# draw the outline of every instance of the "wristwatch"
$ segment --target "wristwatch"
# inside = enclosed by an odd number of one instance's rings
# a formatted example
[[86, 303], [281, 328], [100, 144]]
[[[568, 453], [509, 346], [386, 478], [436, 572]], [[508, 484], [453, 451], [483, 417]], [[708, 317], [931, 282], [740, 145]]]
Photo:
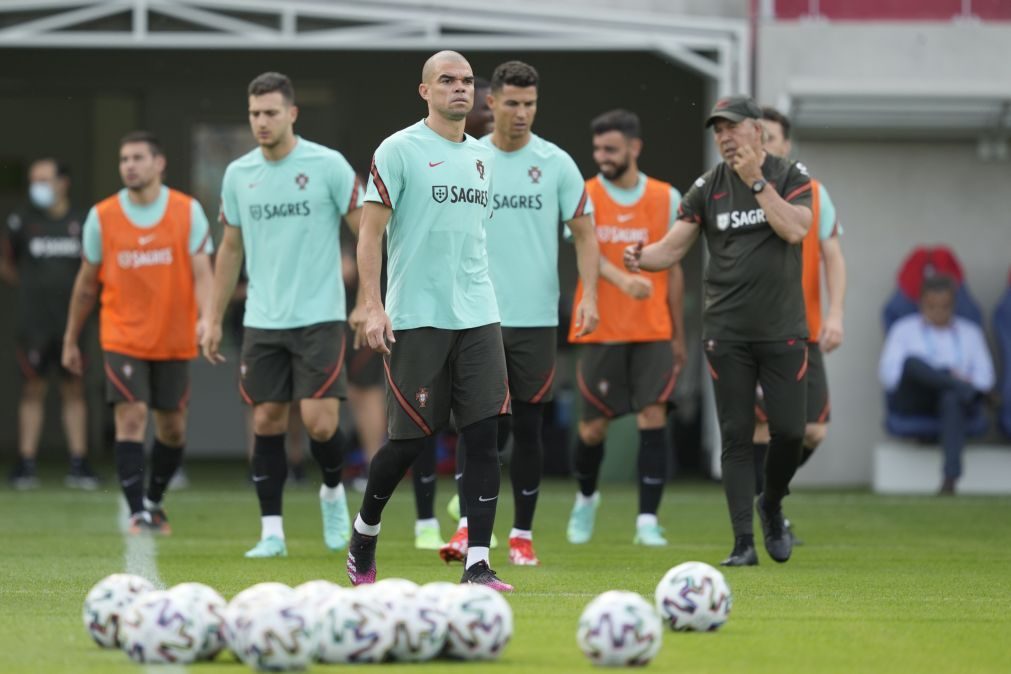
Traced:
[[763, 191], [767, 184], [767, 181], [764, 179], [760, 179], [751, 184], [751, 189], [752, 193], [757, 195]]

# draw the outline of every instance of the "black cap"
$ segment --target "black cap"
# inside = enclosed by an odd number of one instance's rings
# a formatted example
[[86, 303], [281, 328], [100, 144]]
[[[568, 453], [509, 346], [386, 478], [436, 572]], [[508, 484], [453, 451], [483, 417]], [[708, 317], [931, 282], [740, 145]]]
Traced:
[[753, 99], [747, 96], [738, 95], [721, 98], [717, 101], [705, 124], [706, 128], [710, 127], [718, 119], [725, 119], [735, 122], [740, 122], [748, 118], [759, 120], [762, 116], [762, 110]]

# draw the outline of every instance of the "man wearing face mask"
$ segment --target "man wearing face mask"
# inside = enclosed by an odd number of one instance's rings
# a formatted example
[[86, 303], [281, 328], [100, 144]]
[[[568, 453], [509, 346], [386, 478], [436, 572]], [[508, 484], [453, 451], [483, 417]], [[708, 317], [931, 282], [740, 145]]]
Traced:
[[70, 174], [67, 166], [53, 157], [35, 160], [29, 167], [29, 203], [9, 215], [3, 235], [0, 268], [4, 280], [18, 287], [19, 294], [17, 360], [24, 379], [19, 410], [19, 456], [9, 479], [15, 488], [25, 489], [37, 487], [36, 458], [44, 417], [44, 406], [50, 372], [59, 369], [63, 425], [70, 456], [70, 468], [65, 480], [68, 486], [94, 490], [99, 482], [86, 461], [86, 409], [81, 378], [60, 367], [60, 358], [67, 307], [80, 259], [82, 215], [69, 201]]

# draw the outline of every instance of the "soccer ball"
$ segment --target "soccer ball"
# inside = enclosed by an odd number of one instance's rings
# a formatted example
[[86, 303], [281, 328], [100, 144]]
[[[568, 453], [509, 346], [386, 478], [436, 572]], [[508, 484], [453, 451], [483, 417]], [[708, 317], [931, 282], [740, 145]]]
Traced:
[[373, 586], [363, 586], [354, 590], [333, 593], [319, 608], [318, 616], [319, 624], [316, 658], [323, 663], [368, 663], [381, 662], [388, 654], [393, 644], [395, 636], [394, 628], [395, 622], [387, 606]]
[[90, 635], [99, 646], [106, 648], [114, 648], [119, 646], [118, 627], [121, 612], [138, 596], [155, 589], [152, 583], [142, 577], [130, 574], [119, 573], [108, 576], [97, 583], [89, 592], [84, 602], [82, 615], [84, 624]]
[[428, 596], [422, 595], [418, 586], [410, 581], [399, 579], [386, 579], [375, 584], [373, 592], [384, 602], [394, 622], [394, 642], [389, 654], [394, 660], [410, 662], [420, 662], [434, 658], [441, 652], [445, 644], [448, 627], [448, 615], [440, 603], [432, 602]]
[[300, 603], [293, 592], [265, 592], [261, 599], [249, 607], [248, 611], [238, 623], [231, 646], [238, 658], [255, 669], [265, 671], [286, 671], [303, 669], [311, 662], [317, 642], [317, 628], [307, 609]]
[[229, 602], [224, 615], [224, 633], [227, 644], [238, 655], [234, 645], [238, 631], [246, 622], [254, 607], [275, 596], [293, 596], [293, 590], [287, 585], [276, 582], [264, 582], [252, 586], [240, 592]]
[[339, 585], [327, 580], [313, 580], [301, 584], [294, 588], [294, 593], [297, 599], [310, 613], [314, 618], [319, 608], [334, 592], [345, 591]]
[[589, 603], [580, 617], [576, 637], [580, 649], [595, 665], [614, 666], [644, 665], [650, 662], [660, 649], [662, 637], [662, 625], [652, 606], [637, 593], [616, 590], [603, 593]]
[[225, 646], [224, 619], [227, 604], [218, 592], [206, 585], [195, 582], [188, 582], [174, 586], [169, 591], [197, 624], [198, 644], [197, 660], [213, 659]]
[[725, 623], [732, 606], [732, 597], [730, 589], [722, 573], [704, 562], [687, 562], [671, 568], [663, 577], [655, 590], [655, 606], [662, 620], [673, 630], [714, 631]]
[[164, 590], [155, 590], [135, 599], [123, 612], [120, 619], [120, 637], [121, 647], [131, 659], [139, 663], [188, 664], [196, 661], [203, 640], [201, 632], [202, 625], [190, 614], [189, 607], [176, 595]]
[[500, 593], [484, 585], [462, 584], [457, 587], [448, 598], [448, 629], [445, 653], [450, 657], [466, 660], [490, 660], [498, 657], [513, 635], [513, 614], [510, 606]]

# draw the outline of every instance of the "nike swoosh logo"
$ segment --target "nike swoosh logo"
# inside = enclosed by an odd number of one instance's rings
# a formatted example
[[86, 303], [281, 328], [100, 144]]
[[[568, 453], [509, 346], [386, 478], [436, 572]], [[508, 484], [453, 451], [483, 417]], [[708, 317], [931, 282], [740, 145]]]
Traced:
[[260, 482], [269, 479], [269, 476], [264, 475], [262, 476], [253, 476], [252, 479], [253, 482]]
[[134, 477], [121, 481], [121, 486], [125, 488], [129, 487], [135, 484], [141, 480], [141, 476], [134, 476]]
[[629, 221], [634, 218], [634, 214], [628, 213], [630, 214], [618, 214], [617, 219], [619, 223], [624, 223]]
[[536, 494], [539, 490], [539, 488], [536, 488], [532, 490], [521, 489], [521, 495], [526, 496], [530, 496]]
[[479, 502], [489, 502], [494, 500], [498, 498], [498, 496], [497, 495], [489, 498], [482, 497], [484, 496], [479, 496]]
[[392, 494], [384, 496], [380, 497], [382, 496], [376, 495], [374, 493], [374, 498], [377, 500], [385, 500], [389, 499], [392, 495]]
[[727, 196], [728, 192], [725, 191], [723, 192], [713, 194], [713, 200], [717, 200], [721, 199], [726, 196]]
[[659, 485], [664, 484], [665, 480], [662, 478], [655, 478], [643, 477], [642, 480], [643, 483], [649, 485]]
[[151, 235], [143, 236], [139, 237], [138, 241], [141, 246], [146, 245], [151, 242], [157, 237], [153, 234]]
[[445, 160], [441, 161], [435, 163], [431, 162], [428, 163], [429, 167], [435, 167], [445, 163]]
[[432, 474], [427, 476], [422, 476], [419, 478], [421, 483], [428, 484], [434, 482], [437, 478], [436, 474]]
[[252, 182], [248, 184], [248, 188], [253, 189], [257, 187], [259, 183], [260, 182]]

